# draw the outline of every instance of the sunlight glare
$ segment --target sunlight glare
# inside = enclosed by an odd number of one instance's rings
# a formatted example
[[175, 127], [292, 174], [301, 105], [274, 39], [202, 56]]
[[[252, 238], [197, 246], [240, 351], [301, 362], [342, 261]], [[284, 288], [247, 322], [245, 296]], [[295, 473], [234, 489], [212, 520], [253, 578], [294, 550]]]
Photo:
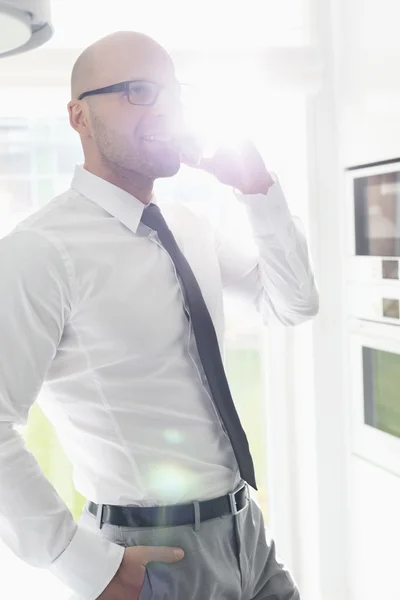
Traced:
[[258, 127], [259, 122], [262, 117], [262, 107], [266, 102], [265, 85], [262, 78], [255, 68], [250, 69], [248, 65], [232, 64], [225, 64], [217, 71], [212, 71], [208, 68], [197, 72], [194, 78], [198, 94], [197, 100], [187, 107], [185, 114], [188, 128], [201, 138], [204, 143], [204, 156], [211, 156], [216, 148], [222, 146], [237, 149], [245, 139], [252, 138]]

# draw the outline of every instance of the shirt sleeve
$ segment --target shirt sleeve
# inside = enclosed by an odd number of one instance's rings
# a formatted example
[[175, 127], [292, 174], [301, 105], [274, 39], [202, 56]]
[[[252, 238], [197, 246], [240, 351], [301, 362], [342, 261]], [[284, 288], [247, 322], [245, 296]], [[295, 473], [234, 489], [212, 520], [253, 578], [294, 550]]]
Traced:
[[245, 251], [238, 246], [238, 241], [229, 239], [217, 232], [216, 237], [216, 245], [224, 289], [246, 297], [253, 302], [263, 318], [264, 323], [277, 321], [285, 325], [297, 325], [317, 315], [319, 307], [319, 296], [310, 260], [306, 239], [299, 219], [292, 217], [279, 182], [274, 182], [267, 194], [243, 195], [236, 193], [237, 198], [245, 205], [257, 251]]
[[84, 600], [95, 600], [113, 578], [122, 560], [124, 549], [77, 525], [71, 513], [26, 447], [23, 439], [14, 426], [26, 424], [30, 408], [35, 401], [56, 351], [72, 308], [72, 279], [66, 261], [59, 248], [37, 231], [19, 230], [0, 241], [0, 537], [16, 556], [33, 566], [47, 568]]

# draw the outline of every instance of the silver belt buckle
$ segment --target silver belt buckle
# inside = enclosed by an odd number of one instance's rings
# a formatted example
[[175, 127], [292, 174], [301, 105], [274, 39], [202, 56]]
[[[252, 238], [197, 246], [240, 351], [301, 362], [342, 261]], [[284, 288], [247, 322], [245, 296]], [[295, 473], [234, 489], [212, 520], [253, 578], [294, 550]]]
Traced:
[[[238, 514], [247, 507], [250, 498], [249, 495], [248, 485], [245, 481], [242, 486], [237, 490], [228, 494], [230, 503], [231, 511], [234, 516]], [[244, 508], [242, 508], [238, 510], [235, 496], [241, 491], [244, 489], [246, 489], [246, 501], [243, 507]]]
[[103, 525], [102, 518], [103, 518], [104, 506], [103, 504], [98, 504], [97, 509], [96, 520], [96, 524], [99, 529], [101, 529]]

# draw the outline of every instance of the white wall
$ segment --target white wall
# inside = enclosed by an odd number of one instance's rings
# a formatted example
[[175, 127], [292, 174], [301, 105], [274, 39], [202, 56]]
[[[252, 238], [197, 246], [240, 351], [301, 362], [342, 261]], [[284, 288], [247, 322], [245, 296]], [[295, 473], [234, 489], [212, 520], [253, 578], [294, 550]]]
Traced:
[[352, 551], [351, 562], [350, 600], [398, 600], [400, 596], [400, 587], [398, 574], [399, 568], [399, 550], [400, 528], [399, 510], [400, 502], [400, 480], [393, 475], [357, 457], [352, 457], [351, 464], [352, 483], [351, 490], [351, 547]]
[[400, 41], [399, 30], [400, 8], [398, 0], [382, 0], [378, 3], [373, 0], [341, 0], [341, 31], [337, 31], [336, 48], [340, 55], [342, 80], [337, 82], [341, 87], [339, 128], [340, 134], [340, 158], [343, 165], [360, 164], [388, 158], [400, 156], [400, 80], [399, 76], [400, 56]]
[[[340, 168], [336, 198], [338, 215], [343, 214], [343, 171], [345, 167], [393, 158], [400, 156], [400, 38], [399, 34], [400, 6], [397, 0], [332, 0], [334, 63], [333, 68], [335, 89], [338, 159]], [[400, 597], [398, 574], [400, 527], [399, 511], [400, 501], [400, 479], [393, 475], [351, 454], [344, 421], [344, 446], [347, 450], [349, 491], [348, 524], [349, 557], [348, 572], [348, 600], [355, 600], [394, 600]], [[345, 377], [343, 381], [344, 405], [349, 408], [343, 416], [346, 420], [350, 406], [349, 387]], [[332, 290], [341, 287], [339, 273], [330, 274]], [[340, 399], [337, 414], [344, 409]]]

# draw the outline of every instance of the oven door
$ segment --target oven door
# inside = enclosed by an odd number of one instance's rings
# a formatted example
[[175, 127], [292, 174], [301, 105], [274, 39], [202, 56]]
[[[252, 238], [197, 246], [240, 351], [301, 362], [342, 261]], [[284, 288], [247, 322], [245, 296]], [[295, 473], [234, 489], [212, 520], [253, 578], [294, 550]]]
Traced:
[[350, 279], [371, 281], [382, 280], [399, 282], [400, 276], [399, 268], [400, 250], [400, 161], [377, 166], [354, 169], [350, 169], [347, 174], [346, 211], [347, 246], [347, 256], [349, 260], [349, 274]]
[[349, 342], [350, 346], [349, 377], [351, 393], [352, 419], [351, 429], [352, 433], [352, 452], [400, 476], [400, 327], [387, 324], [355, 320], [349, 322]]

